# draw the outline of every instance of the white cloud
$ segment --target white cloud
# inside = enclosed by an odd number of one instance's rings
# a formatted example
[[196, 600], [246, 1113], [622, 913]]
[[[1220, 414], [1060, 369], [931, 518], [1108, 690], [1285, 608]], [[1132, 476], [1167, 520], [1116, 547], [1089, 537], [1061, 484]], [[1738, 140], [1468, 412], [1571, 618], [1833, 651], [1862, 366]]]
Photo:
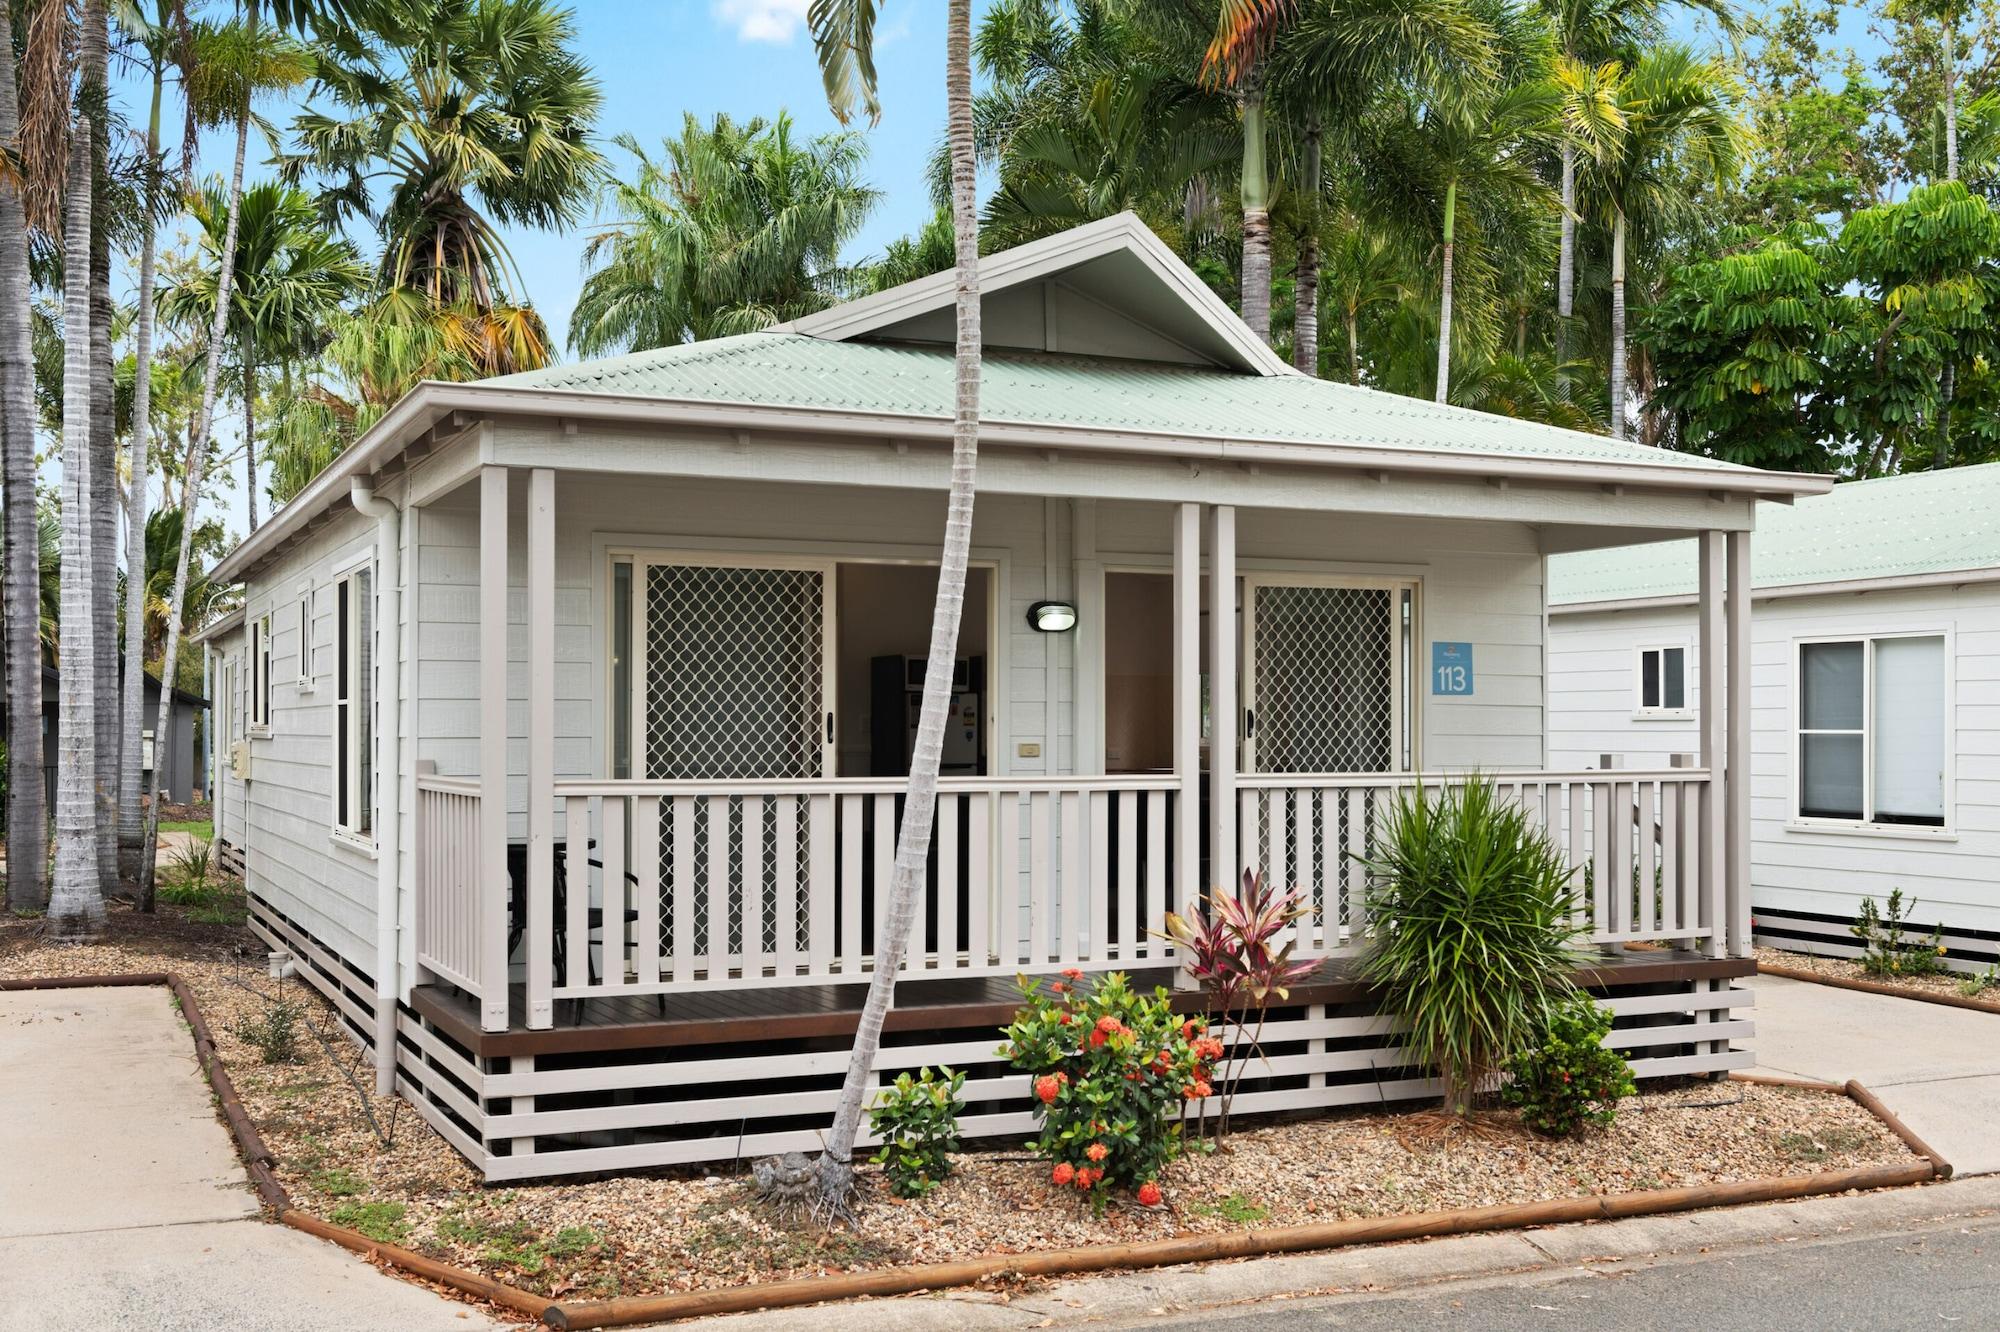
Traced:
[[712, 0], [712, 14], [723, 24], [734, 29], [740, 41], [788, 44], [803, 25], [809, 0]]

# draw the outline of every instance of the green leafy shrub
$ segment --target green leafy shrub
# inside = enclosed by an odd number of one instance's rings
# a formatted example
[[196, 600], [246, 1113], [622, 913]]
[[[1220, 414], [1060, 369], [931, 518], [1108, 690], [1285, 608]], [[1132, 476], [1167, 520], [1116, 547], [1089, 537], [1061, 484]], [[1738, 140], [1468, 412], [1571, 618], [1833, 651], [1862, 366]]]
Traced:
[[2000, 963], [1989, 966], [1984, 972], [1972, 974], [1965, 977], [1957, 984], [1958, 992], [1965, 998], [1979, 998], [1989, 989], [2000, 988]]
[[170, 901], [184, 900], [167, 894], [167, 886], [190, 897], [189, 905], [203, 899], [213, 886], [214, 868], [213, 841], [195, 837], [171, 853], [160, 895]]
[[1934, 932], [1928, 941], [1906, 942], [1908, 913], [1917, 905], [1917, 898], [1904, 899], [1901, 888], [1891, 891], [1883, 908], [1878, 909], [1871, 896], [1862, 898], [1857, 923], [1849, 930], [1865, 947], [1859, 963], [1868, 974], [1876, 976], [1908, 976], [1937, 974], [1946, 970], [1941, 926]]
[[871, 1128], [883, 1144], [872, 1160], [883, 1166], [892, 1192], [900, 1198], [922, 1197], [951, 1173], [950, 1154], [959, 1149], [958, 1117], [965, 1107], [961, 1096], [966, 1074], [945, 1068], [935, 1074], [926, 1066], [915, 1079], [905, 1070], [881, 1095], [871, 1110]]
[[1629, 1063], [1602, 1042], [1614, 1024], [1612, 1012], [1579, 993], [1550, 1009], [1537, 1043], [1517, 1052], [1508, 1065], [1509, 1079], [1500, 1087], [1501, 1102], [1520, 1111], [1524, 1123], [1535, 1132], [1554, 1137], [1572, 1136], [1588, 1126], [1608, 1127], [1616, 1118], [1616, 1102], [1636, 1091]]
[[1159, 1202], [1157, 1176], [1182, 1150], [1181, 1120], [1187, 1103], [1212, 1095], [1212, 1060], [1221, 1054], [1221, 1043], [1207, 1035], [1206, 1020], [1177, 1018], [1164, 987], [1149, 997], [1135, 993], [1118, 972], [1086, 984], [1074, 969], [1044, 990], [1040, 983], [1022, 978], [1024, 1005], [1008, 1028], [1000, 1053], [1014, 1068], [1030, 1073], [1042, 1133], [1029, 1147], [1053, 1164], [1052, 1182], [1077, 1189], [1101, 1212], [1113, 1187], [1133, 1188], [1147, 1206]]
[[1367, 913], [1376, 928], [1360, 966], [1363, 977], [1381, 991], [1388, 1009], [1408, 1022], [1407, 1043], [1414, 1061], [1435, 1067], [1444, 1083], [1447, 1110], [1469, 1113], [1475, 1095], [1515, 1053], [1533, 1043], [1544, 1012], [1573, 989], [1573, 969], [1583, 959], [1573, 943], [1581, 927], [1574, 923], [1575, 894], [1562, 855], [1526, 818], [1518, 804], [1502, 800], [1489, 780], [1477, 777], [1437, 793], [1418, 788], [1398, 794], [1365, 866]]
[[300, 1028], [304, 1012], [298, 1003], [282, 1000], [270, 1005], [261, 1015], [242, 1024], [238, 1033], [244, 1041], [256, 1049], [263, 1063], [269, 1065], [297, 1063], [302, 1047]]

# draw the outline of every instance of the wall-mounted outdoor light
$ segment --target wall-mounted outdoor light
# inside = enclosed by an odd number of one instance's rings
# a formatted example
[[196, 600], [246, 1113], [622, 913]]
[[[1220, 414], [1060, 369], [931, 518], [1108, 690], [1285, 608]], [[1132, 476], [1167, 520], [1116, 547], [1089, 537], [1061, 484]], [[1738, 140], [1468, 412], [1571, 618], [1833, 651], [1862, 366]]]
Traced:
[[1049, 633], [1064, 632], [1074, 628], [1077, 622], [1077, 611], [1075, 606], [1068, 602], [1044, 600], [1032, 604], [1028, 611], [1028, 622], [1035, 631]]

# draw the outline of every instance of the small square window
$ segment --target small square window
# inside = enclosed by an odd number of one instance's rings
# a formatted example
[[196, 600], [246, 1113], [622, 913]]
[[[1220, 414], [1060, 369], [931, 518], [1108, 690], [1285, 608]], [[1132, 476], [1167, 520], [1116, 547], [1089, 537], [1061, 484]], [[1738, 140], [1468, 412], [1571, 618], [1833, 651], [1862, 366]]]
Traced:
[[1686, 714], [1689, 708], [1686, 673], [1686, 648], [1682, 646], [1641, 648], [1638, 655], [1638, 714], [1653, 716], [1678, 716]]

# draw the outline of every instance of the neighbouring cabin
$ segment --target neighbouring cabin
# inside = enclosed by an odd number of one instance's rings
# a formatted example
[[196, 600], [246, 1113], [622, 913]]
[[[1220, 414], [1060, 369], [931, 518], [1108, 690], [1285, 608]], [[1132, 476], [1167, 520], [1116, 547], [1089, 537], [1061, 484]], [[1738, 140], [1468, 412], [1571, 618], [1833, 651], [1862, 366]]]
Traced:
[[[875, 953], [928, 637], [947, 476], [952, 378], [949, 272], [761, 333], [413, 393], [222, 565], [217, 576], [244, 583], [244, 622], [207, 639], [227, 716], [217, 823], [243, 851], [254, 927], [331, 995], [390, 1080], [492, 1180], [733, 1158], [819, 1145]], [[1257, 866], [1307, 894], [1295, 945], [1323, 965], [1270, 1029], [1242, 1109], [1289, 1109], [1429, 1094], [1350, 971], [1368, 933], [1358, 859], [1397, 792], [1489, 771], [1550, 832], [1587, 888], [1579, 916], [1604, 956], [1585, 980], [1609, 996], [1642, 1076], [1748, 1065], [1749, 923], [1739, 853], [1748, 812], [1722, 763], [1732, 718], [1710, 708], [1685, 760], [1611, 774], [1551, 764], [1544, 569], [1550, 553], [1694, 534], [1706, 554], [1700, 648], [1722, 662], [1758, 497], [1818, 492], [1826, 485], [1308, 379], [1288, 369], [1134, 218], [1124, 215], [982, 260], [986, 334], [978, 504], [933, 852], [879, 1075], [942, 1061], [971, 1071], [969, 1135], [1015, 1133], [1028, 1124], [1025, 1084], [996, 1057], [1016, 978], [1075, 968], [1179, 983], [1162, 917]]]
[[[1894, 889], [1917, 901], [1909, 916], [1913, 943], [1942, 928], [1953, 968], [1980, 972], [2000, 961], [2000, 544], [1991, 517], [2000, 502], [2000, 466], [1984, 465], [1843, 484], [1830, 494], [1761, 512], [1755, 558], [1749, 717], [1752, 729], [1751, 886], [1755, 939], [1779, 948], [1848, 957], [1862, 951], [1851, 931], [1864, 896], [1883, 906]], [[1563, 556], [1550, 564], [1551, 761], [1564, 765], [1650, 767], [1694, 746], [1704, 678], [1695, 649], [1695, 571], [1687, 542]]]

